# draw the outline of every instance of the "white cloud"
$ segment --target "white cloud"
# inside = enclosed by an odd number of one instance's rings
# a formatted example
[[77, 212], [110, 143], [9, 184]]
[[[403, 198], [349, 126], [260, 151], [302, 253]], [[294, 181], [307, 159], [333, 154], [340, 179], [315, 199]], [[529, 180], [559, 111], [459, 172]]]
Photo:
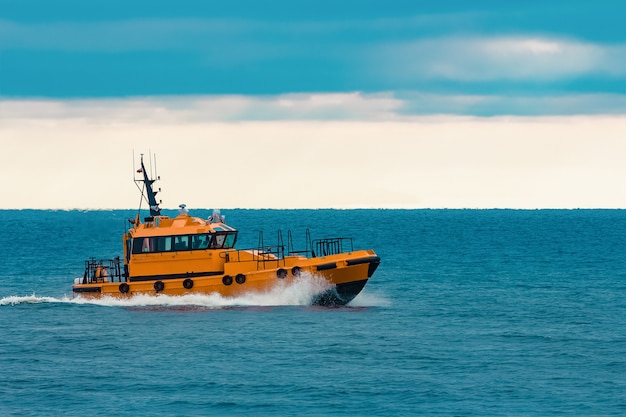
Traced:
[[605, 74], [616, 76], [626, 74], [626, 45], [622, 44], [615, 45], [601, 44], [572, 40], [526, 36], [492, 38], [488, 37], [448, 37], [387, 44], [377, 48], [372, 54], [373, 64], [386, 77], [401, 77], [405, 79], [418, 79], [422, 78], [467, 81], [536, 80], [545, 81], [594, 74]]
[[41, 120], [56, 121], [67, 119], [83, 120], [96, 124], [141, 123], [163, 124], [218, 121], [223, 122], [266, 120], [314, 120], [409, 121], [417, 116], [431, 114], [486, 115], [535, 115], [622, 114], [626, 105], [626, 97], [619, 94], [598, 94], [539, 96], [506, 96], [439, 94], [411, 91], [395, 94], [390, 92], [373, 94], [366, 94], [358, 92], [336, 93], [287, 94], [271, 96], [170, 96], [105, 99], [29, 100], [0, 100], [0, 122], [8, 120], [15, 122], [34, 123]]
[[382, 120], [397, 117], [397, 112], [403, 105], [402, 101], [393, 97], [391, 93], [369, 94], [354, 93], [340, 93], [286, 94], [274, 96], [239, 96], [235, 95], [215, 96], [138, 97], [127, 99], [14, 100], [0, 101], [0, 119], [45, 119], [86, 118], [90, 120], [128, 122], [150, 122], [155, 124], [197, 121], [275, 120]]

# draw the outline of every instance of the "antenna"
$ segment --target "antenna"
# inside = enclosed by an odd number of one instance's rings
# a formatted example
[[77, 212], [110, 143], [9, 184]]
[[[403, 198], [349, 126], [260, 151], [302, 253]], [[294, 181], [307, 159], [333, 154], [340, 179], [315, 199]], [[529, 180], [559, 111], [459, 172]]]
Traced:
[[[150, 212], [150, 216], [159, 216], [161, 211], [159, 205], [161, 202], [157, 202], [155, 196], [160, 192], [160, 188], [155, 191], [152, 184], [156, 181], [151, 173], [149, 177], [143, 158], [144, 154], [141, 152], [140, 157], [141, 164], [140, 169], [134, 170], [134, 181], [141, 194], [139, 208], [141, 211], [141, 204], [145, 198], [149, 206]], [[150, 168], [152, 172], [152, 158], [151, 150], [149, 154], [150, 160]], [[133, 152], [133, 168], [135, 168], [134, 159], [134, 149]], [[137, 173], [141, 174], [139, 180], [136, 175]], [[156, 156], [155, 156], [154, 163], [156, 168]]]

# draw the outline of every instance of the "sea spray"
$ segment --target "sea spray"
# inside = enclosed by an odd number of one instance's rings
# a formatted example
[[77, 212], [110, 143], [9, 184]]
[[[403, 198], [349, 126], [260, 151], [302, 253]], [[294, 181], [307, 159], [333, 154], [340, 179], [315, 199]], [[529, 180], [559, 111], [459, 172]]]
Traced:
[[61, 298], [48, 297], [44, 296], [38, 296], [34, 294], [27, 296], [10, 296], [0, 299], [0, 306], [24, 304], [52, 303], [57, 303], [70, 302], [71, 300], [65, 297]]
[[205, 294], [192, 293], [180, 296], [139, 294], [126, 298], [115, 298], [106, 296], [96, 299], [87, 299], [79, 296], [74, 298], [63, 297], [59, 298], [33, 295], [27, 296], [11, 296], [0, 299], [0, 306], [36, 303], [70, 303], [80, 305], [86, 304], [113, 307], [182, 306], [198, 306], [210, 308], [218, 308], [244, 306], [302, 306], [311, 305], [314, 296], [334, 287], [320, 276], [304, 272], [301, 276], [289, 281], [280, 281], [266, 292], [258, 293], [246, 293], [239, 296], [231, 297], [223, 296], [217, 293]]

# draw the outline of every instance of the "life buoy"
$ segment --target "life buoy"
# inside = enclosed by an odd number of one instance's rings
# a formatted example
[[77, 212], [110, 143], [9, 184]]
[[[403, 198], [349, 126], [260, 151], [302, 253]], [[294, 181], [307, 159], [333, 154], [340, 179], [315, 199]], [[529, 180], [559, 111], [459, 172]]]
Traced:
[[287, 275], [287, 271], [285, 269], [281, 268], [277, 270], [277, 277], [281, 279], [285, 278]]
[[156, 281], [153, 286], [156, 292], [158, 292], [163, 291], [164, 287], [164, 283], [161, 281]]
[[124, 294], [129, 292], [129, 285], [126, 283], [121, 283], [119, 286], [119, 291]]
[[194, 285], [194, 281], [188, 278], [183, 281], [183, 287], [186, 289], [191, 289]]
[[233, 281], [233, 280], [232, 276], [228, 275], [225, 275], [222, 279], [223, 284], [227, 286], [231, 285]]
[[245, 275], [240, 273], [236, 275], [235, 280], [238, 284], [242, 284], [245, 283], [246, 279], [246, 277]]
[[302, 271], [301, 267], [297, 266], [296, 266], [291, 269], [292, 276], [296, 277], [300, 276]]

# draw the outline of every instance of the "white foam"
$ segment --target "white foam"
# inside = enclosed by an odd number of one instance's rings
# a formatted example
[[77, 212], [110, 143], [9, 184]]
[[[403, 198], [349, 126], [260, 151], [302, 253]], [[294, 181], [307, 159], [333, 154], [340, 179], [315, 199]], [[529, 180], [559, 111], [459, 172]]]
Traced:
[[308, 275], [288, 282], [282, 281], [270, 290], [263, 293], [248, 293], [234, 297], [227, 297], [217, 293], [207, 294], [191, 294], [176, 296], [162, 294], [154, 295], [137, 295], [127, 298], [104, 297], [97, 299], [91, 299], [79, 297], [74, 298], [71, 302], [77, 304], [88, 304], [117, 307], [146, 306], [199, 306], [213, 308], [240, 306], [269, 306], [292, 305], [307, 305], [311, 304], [313, 296], [331, 287], [329, 283], [319, 277]]
[[84, 298], [79, 296], [72, 298], [65, 297], [59, 298], [33, 295], [25, 296], [11, 296], [0, 299], [0, 306], [9, 305], [44, 303], [61, 303], [86, 304], [115, 307], [150, 306], [199, 306], [217, 308], [233, 306], [268, 306], [291, 305], [310, 305], [313, 296], [333, 286], [320, 277], [302, 274], [304, 275], [290, 281], [281, 281], [269, 291], [262, 293], [249, 293], [234, 297], [227, 297], [216, 293], [208, 294], [190, 294], [179, 296], [173, 296], [161, 294], [157, 295], [137, 295], [127, 298], [104, 297], [95, 299]]
[[391, 305], [391, 301], [383, 295], [379, 294], [374, 294], [366, 292], [362, 292], [354, 298], [349, 304], [349, 306], [356, 307], [387, 307]]
[[37, 296], [33, 293], [32, 295], [28, 296], [10, 296], [0, 299], [0, 306], [7, 305], [27, 304], [48, 303], [59, 303], [68, 302], [72, 301], [67, 297], [59, 298], [40, 296]]
[[[291, 280], [281, 281], [275, 286], [266, 292], [260, 293], [248, 293], [234, 297], [227, 297], [217, 293], [207, 294], [189, 294], [180, 296], [160, 295], [136, 295], [126, 298], [105, 297], [93, 299], [80, 297], [70, 298], [66, 296], [59, 298], [33, 295], [27, 296], [11, 296], [0, 299], [0, 306], [9, 305], [45, 303], [68, 303], [81, 305], [85, 304], [112, 307], [176, 306], [198, 306], [210, 308], [218, 308], [244, 306], [303, 306], [310, 305], [315, 296], [333, 287], [332, 285], [321, 277], [304, 272], [300, 277]], [[386, 306], [391, 303], [382, 296], [362, 293], [351, 302], [349, 306]]]

